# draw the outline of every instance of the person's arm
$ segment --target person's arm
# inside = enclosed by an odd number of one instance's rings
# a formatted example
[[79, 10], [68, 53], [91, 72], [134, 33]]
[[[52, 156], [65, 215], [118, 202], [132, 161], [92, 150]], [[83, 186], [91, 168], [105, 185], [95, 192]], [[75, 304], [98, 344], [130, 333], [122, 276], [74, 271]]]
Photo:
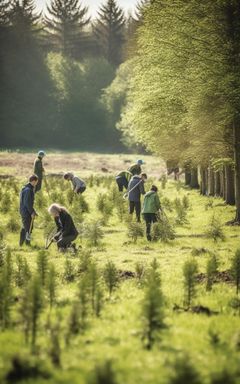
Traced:
[[161, 205], [159, 197], [156, 192], [155, 197], [155, 201], [156, 209], [157, 211], [161, 209]]
[[29, 189], [28, 188], [25, 192], [24, 196], [24, 200], [23, 203], [27, 210], [30, 215], [36, 215], [36, 212], [33, 207], [34, 201], [33, 195]]
[[145, 192], [144, 183], [142, 179], [141, 182], [139, 184], [139, 189], [141, 194], [144, 195], [145, 195]]

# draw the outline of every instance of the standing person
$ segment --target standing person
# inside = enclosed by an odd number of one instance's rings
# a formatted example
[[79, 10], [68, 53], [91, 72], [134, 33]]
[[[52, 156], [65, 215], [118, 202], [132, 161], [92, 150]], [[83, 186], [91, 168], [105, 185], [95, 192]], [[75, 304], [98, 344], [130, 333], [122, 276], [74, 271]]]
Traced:
[[43, 173], [45, 172], [42, 162], [43, 157], [46, 155], [44, 151], [42, 151], [42, 150], [38, 152], [38, 157], [35, 159], [34, 164], [34, 175], [35, 173], [38, 177], [38, 183], [36, 187], [35, 192], [37, 192], [41, 190], [43, 177]]
[[24, 242], [28, 245], [30, 245], [30, 237], [33, 226], [33, 221], [37, 214], [34, 208], [34, 190], [38, 182], [38, 178], [37, 175], [32, 175], [29, 179], [29, 183], [24, 186], [21, 191], [20, 196], [20, 213], [22, 221], [22, 226], [23, 224], [20, 234], [20, 240], [19, 244], [21, 247], [24, 243]]
[[143, 195], [145, 194], [144, 183], [147, 179], [147, 175], [143, 172], [140, 176], [138, 175], [134, 175], [131, 179], [128, 186], [128, 190], [129, 208], [129, 213], [132, 215], [135, 209], [137, 220], [137, 222], [140, 222], [141, 206], [141, 194]]
[[78, 237], [78, 232], [74, 224], [73, 220], [71, 216], [68, 212], [66, 208], [56, 203], [53, 203], [48, 209], [49, 214], [52, 215], [55, 221], [57, 228], [58, 231], [54, 238], [57, 243], [58, 250], [64, 252], [67, 248], [72, 247], [75, 251], [75, 245], [70, 244]]
[[82, 194], [86, 189], [86, 185], [85, 181], [84, 181], [70, 172], [64, 174], [64, 179], [70, 181], [71, 181], [73, 187], [73, 191], [78, 194]]
[[133, 174], [131, 175], [140, 175], [142, 172], [141, 165], [145, 164], [144, 163], [144, 161], [142, 160], [137, 160], [137, 163], [134, 164], [129, 167], [128, 171], [131, 173]]
[[128, 187], [129, 182], [132, 176], [133, 176], [131, 172], [127, 171], [122, 171], [116, 175], [116, 182], [118, 186], [119, 192], [122, 192], [124, 187], [126, 190]]
[[146, 225], [146, 232], [147, 240], [150, 241], [152, 240], [151, 235], [151, 224], [157, 222], [157, 213], [161, 208], [159, 197], [157, 193], [158, 192], [158, 188], [154, 185], [152, 185], [151, 190], [145, 194], [144, 199], [142, 212]]

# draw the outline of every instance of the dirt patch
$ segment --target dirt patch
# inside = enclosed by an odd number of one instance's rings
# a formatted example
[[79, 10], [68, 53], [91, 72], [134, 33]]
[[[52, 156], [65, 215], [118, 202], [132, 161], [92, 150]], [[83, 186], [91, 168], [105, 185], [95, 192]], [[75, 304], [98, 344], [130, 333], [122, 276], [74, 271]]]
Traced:
[[134, 272], [130, 271], [125, 271], [119, 270], [118, 272], [120, 279], [124, 280], [136, 278], [136, 274]]
[[[226, 270], [224, 271], [220, 271], [215, 274], [213, 281], [215, 283], [222, 283], [220, 282], [229, 283], [233, 283], [234, 281], [230, 270]], [[199, 273], [196, 278], [197, 282], [200, 283], [205, 283], [207, 280], [207, 275], [204, 273]]]
[[180, 313], [183, 312], [188, 312], [198, 314], [203, 314], [209, 316], [218, 314], [218, 312], [214, 311], [207, 307], [200, 305], [193, 306], [189, 308], [181, 307], [176, 304], [175, 304], [173, 308], [173, 310]]

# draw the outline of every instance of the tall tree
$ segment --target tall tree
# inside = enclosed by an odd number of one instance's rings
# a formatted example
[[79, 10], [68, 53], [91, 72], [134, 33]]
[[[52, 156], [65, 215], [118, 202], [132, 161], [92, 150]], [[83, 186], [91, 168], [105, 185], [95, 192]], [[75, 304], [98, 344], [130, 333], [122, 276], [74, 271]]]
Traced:
[[117, 66], [122, 62], [122, 49], [124, 41], [125, 27], [126, 20], [123, 12], [121, 8], [119, 8], [115, 0], [107, 0], [107, 2], [103, 5], [98, 13], [98, 19], [94, 26], [94, 31], [100, 47], [100, 51], [102, 54], [112, 65]]
[[87, 36], [86, 27], [89, 23], [90, 19], [87, 15], [88, 11], [88, 7], [83, 7], [78, 0], [52, 0], [47, 9], [49, 16], [45, 16], [45, 23], [52, 39], [53, 46], [57, 49], [60, 49], [64, 55], [75, 57], [79, 56], [79, 51], [84, 48]]

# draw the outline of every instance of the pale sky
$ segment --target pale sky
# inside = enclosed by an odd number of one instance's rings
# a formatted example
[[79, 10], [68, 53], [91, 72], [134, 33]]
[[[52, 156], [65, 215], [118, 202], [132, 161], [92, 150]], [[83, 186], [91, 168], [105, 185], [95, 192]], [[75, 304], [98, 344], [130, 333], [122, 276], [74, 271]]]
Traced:
[[[89, 8], [89, 14], [94, 17], [97, 13], [97, 11], [102, 3], [106, 1], [107, 0], [81, 0], [82, 5], [87, 5]], [[133, 11], [136, 4], [137, 4], [138, 0], [118, 0], [118, 5], [122, 8], [123, 8], [126, 13], [129, 11]], [[46, 5], [51, 0], [35, 0], [35, 3], [39, 11], [45, 10]]]

